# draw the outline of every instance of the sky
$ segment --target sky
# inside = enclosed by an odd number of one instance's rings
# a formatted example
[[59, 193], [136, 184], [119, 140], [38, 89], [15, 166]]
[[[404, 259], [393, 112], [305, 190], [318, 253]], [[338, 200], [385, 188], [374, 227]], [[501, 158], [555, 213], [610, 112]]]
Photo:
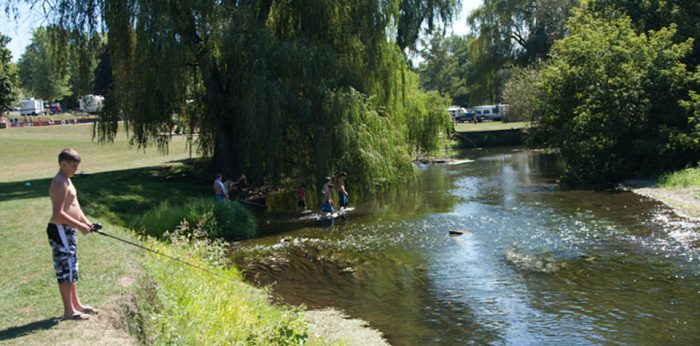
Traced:
[[[12, 53], [12, 60], [16, 63], [26, 47], [30, 44], [32, 35], [33, 29], [43, 24], [42, 16], [44, 11], [39, 7], [32, 9], [24, 2], [20, 2], [19, 9], [20, 17], [17, 21], [7, 16], [4, 12], [0, 14], [0, 33], [11, 38], [11, 40], [8, 46]], [[468, 32], [466, 18], [471, 11], [482, 4], [482, 0], [462, 0], [462, 10], [460, 14], [454, 21], [452, 27], [452, 33], [456, 35], [462, 35]]]

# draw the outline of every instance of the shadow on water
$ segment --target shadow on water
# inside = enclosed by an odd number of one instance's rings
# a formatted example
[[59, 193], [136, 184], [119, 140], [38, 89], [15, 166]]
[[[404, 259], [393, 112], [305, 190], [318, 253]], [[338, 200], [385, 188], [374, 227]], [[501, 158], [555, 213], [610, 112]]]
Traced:
[[51, 329], [56, 326], [59, 322], [59, 318], [51, 318], [43, 320], [33, 322], [20, 326], [12, 327], [4, 330], [0, 330], [0, 341], [10, 340], [13, 339], [20, 338], [24, 336], [38, 331]]
[[[249, 280], [260, 285], [271, 285], [272, 291], [285, 302], [316, 307], [335, 306], [383, 331], [391, 343], [405, 345], [442, 344], [659, 344], [666, 340], [688, 345], [700, 342], [700, 267], [700, 250], [690, 245], [700, 239], [699, 224], [675, 216], [658, 203], [628, 192], [565, 190], [555, 183], [560, 168], [555, 156], [536, 152], [503, 149], [474, 151], [468, 154], [477, 161], [463, 166], [423, 167], [418, 183], [386, 193], [359, 207], [348, 222], [335, 222], [333, 227], [321, 228], [316, 225], [291, 228], [273, 224], [281, 234], [240, 243], [233, 256]], [[450, 237], [447, 232], [460, 229], [461, 236]]]

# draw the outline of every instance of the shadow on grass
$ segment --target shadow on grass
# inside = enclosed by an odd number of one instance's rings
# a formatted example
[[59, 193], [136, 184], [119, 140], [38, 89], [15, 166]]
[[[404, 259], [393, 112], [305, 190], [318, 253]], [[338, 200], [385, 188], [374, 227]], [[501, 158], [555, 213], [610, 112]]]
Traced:
[[0, 341], [2, 341], [21, 337], [38, 331], [51, 329], [56, 326], [59, 322], [59, 318], [49, 318], [44, 320], [32, 322], [22, 326], [12, 327], [4, 330], [0, 330]]
[[[125, 224], [135, 216], [142, 214], [163, 202], [168, 202], [174, 205], [178, 205], [188, 199], [195, 198], [210, 194], [210, 180], [193, 174], [188, 167], [157, 166], [92, 174], [84, 174], [78, 175], [72, 179], [77, 189], [79, 201], [84, 212], [92, 217], [104, 219], [121, 224]], [[0, 202], [13, 200], [43, 197], [48, 198], [48, 190], [52, 179], [38, 179], [19, 182], [0, 183]]]

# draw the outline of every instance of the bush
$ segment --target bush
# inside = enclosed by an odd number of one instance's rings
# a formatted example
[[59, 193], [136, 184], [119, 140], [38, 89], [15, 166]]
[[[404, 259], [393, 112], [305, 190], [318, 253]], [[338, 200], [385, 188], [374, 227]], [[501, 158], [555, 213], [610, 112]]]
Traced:
[[203, 226], [204, 232], [211, 238], [222, 238], [229, 241], [253, 238], [257, 233], [257, 229], [254, 217], [251, 212], [239, 203], [234, 201], [226, 203], [215, 203], [212, 211]]
[[131, 227], [146, 234], [160, 238], [167, 231], [172, 231], [179, 225], [181, 221], [186, 220], [190, 225], [198, 224], [213, 207], [214, 202], [204, 198], [189, 200], [181, 206], [174, 206], [167, 202], [163, 202], [155, 208], [136, 218], [132, 223]]
[[162, 203], [152, 210], [135, 219], [131, 227], [145, 234], [160, 238], [162, 238], [166, 231], [174, 231], [184, 220], [187, 224], [197, 227], [201, 226], [202, 230], [211, 238], [221, 238], [228, 241], [246, 239], [256, 236], [257, 230], [254, 217], [251, 212], [237, 202], [217, 203], [207, 198], [190, 200], [179, 206], [174, 206], [166, 202]]
[[635, 33], [628, 17], [602, 18], [579, 9], [569, 21], [570, 34], [566, 38], [555, 43], [551, 53], [551, 59], [542, 71], [543, 100], [538, 115], [539, 134], [546, 136], [548, 144], [559, 148], [565, 166], [567, 182], [576, 185], [603, 185], [622, 180], [633, 175], [645, 175], [676, 169], [700, 158], [700, 148], [689, 124], [688, 110], [700, 99], [693, 99], [689, 90], [693, 85], [692, 74], [687, 71], [682, 61], [692, 48], [692, 40], [674, 44], [675, 26], [640, 34]]

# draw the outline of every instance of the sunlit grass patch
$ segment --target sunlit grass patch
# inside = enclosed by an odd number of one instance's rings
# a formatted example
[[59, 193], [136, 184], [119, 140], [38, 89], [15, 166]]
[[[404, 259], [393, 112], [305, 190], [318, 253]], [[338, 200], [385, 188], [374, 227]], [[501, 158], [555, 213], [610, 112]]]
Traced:
[[139, 293], [142, 341], [148, 344], [190, 344], [213, 345], [235, 344], [256, 345], [277, 345], [304, 344], [307, 338], [306, 326], [301, 319], [301, 312], [297, 310], [286, 310], [270, 303], [266, 292], [244, 284], [238, 270], [232, 267], [224, 269], [222, 259], [227, 246], [225, 242], [212, 242], [200, 239], [190, 240], [186, 237], [176, 234], [168, 247], [161, 242], [151, 241], [147, 244], [156, 250], [182, 259], [216, 273], [213, 275], [163, 257], [150, 256], [144, 264], [147, 273], [140, 286]]
[[659, 179], [658, 185], [661, 187], [700, 187], [700, 168], [688, 168], [683, 170], [675, 172], [662, 175]]

